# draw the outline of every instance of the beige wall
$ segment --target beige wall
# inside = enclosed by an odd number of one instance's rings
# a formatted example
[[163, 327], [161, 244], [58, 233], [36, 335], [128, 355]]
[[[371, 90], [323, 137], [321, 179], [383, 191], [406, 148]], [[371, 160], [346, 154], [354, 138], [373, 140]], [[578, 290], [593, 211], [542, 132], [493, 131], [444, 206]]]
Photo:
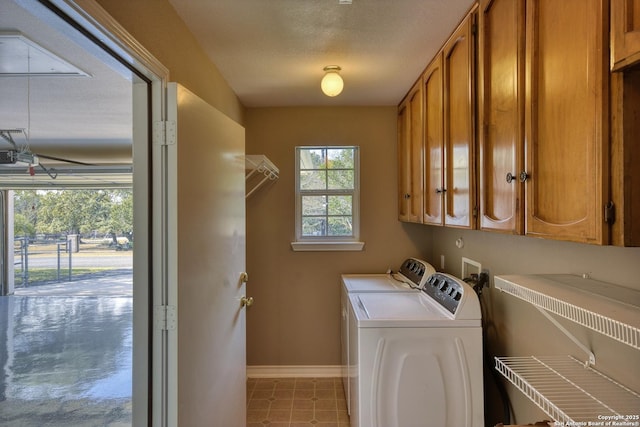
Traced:
[[179, 83], [238, 123], [243, 124], [244, 108], [216, 67], [207, 56], [168, 1], [164, 0], [95, 0], [143, 46], [166, 67], [170, 70], [170, 81]]
[[[396, 109], [392, 107], [317, 108], [248, 108], [246, 115], [246, 151], [250, 154], [265, 154], [280, 168], [280, 180], [258, 190], [247, 201], [247, 268], [249, 272], [248, 295], [255, 297], [255, 303], [247, 313], [248, 365], [340, 365], [340, 273], [384, 272], [388, 267], [397, 268], [405, 257], [425, 254], [429, 238], [429, 228], [417, 225], [403, 225], [397, 221], [396, 194], [397, 190], [396, 143]], [[294, 147], [298, 145], [325, 145], [360, 145], [361, 177], [361, 238], [365, 243], [364, 252], [293, 252], [289, 244], [294, 239]]]

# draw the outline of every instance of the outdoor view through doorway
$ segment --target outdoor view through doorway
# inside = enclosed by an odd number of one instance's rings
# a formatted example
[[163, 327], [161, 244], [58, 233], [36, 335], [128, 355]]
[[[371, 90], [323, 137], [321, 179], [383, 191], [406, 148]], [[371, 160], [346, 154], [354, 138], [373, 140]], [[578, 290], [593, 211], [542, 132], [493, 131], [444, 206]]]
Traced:
[[126, 426], [132, 424], [132, 405], [133, 253], [135, 246], [133, 227], [133, 198], [131, 188], [112, 189], [13, 190], [14, 256], [14, 295], [0, 299], [0, 312], [5, 314], [0, 322], [7, 322], [7, 346], [0, 350], [0, 364], [5, 368], [0, 383], [0, 425], [47, 426]]

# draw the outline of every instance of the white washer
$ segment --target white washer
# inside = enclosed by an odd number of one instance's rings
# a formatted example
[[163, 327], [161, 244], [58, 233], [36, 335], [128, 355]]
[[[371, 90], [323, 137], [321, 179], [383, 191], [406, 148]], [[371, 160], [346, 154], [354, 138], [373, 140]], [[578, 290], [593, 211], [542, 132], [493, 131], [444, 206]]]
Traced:
[[482, 427], [484, 423], [481, 314], [477, 295], [470, 286], [455, 277], [440, 273], [432, 274], [421, 292], [350, 293], [349, 348], [350, 415], [352, 427]]
[[348, 379], [349, 353], [349, 300], [348, 295], [352, 293], [377, 292], [418, 292], [425, 284], [428, 278], [436, 271], [434, 267], [425, 261], [414, 258], [408, 258], [402, 264], [397, 273], [374, 274], [342, 274], [341, 310], [342, 316], [341, 320], [342, 372], [343, 385], [348, 409], [350, 413], [350, 385]]

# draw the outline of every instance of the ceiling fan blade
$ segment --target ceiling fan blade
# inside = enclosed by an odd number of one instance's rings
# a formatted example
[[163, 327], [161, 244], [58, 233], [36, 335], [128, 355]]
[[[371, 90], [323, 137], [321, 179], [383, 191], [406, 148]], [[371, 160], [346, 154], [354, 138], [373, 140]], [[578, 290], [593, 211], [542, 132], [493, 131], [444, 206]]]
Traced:
[[38, 153], [34, 153], [40, 158], [64, 162], [67, 163], [80, 165], [89, 166], [95, 166], [97, 165], [93, 164], [62, 158], [53, 156], [45, 155]]

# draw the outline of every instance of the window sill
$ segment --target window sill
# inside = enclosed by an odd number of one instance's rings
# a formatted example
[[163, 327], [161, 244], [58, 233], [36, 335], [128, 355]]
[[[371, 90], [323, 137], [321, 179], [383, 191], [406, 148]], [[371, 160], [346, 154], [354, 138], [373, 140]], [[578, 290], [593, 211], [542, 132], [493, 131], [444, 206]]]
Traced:
[[291, 242], [292, 251], [362, 251], [364, 246], [364, 242], [340, 242], [336, 241], [328, 242], [322, 242], [315, 241], [311, 242]]

